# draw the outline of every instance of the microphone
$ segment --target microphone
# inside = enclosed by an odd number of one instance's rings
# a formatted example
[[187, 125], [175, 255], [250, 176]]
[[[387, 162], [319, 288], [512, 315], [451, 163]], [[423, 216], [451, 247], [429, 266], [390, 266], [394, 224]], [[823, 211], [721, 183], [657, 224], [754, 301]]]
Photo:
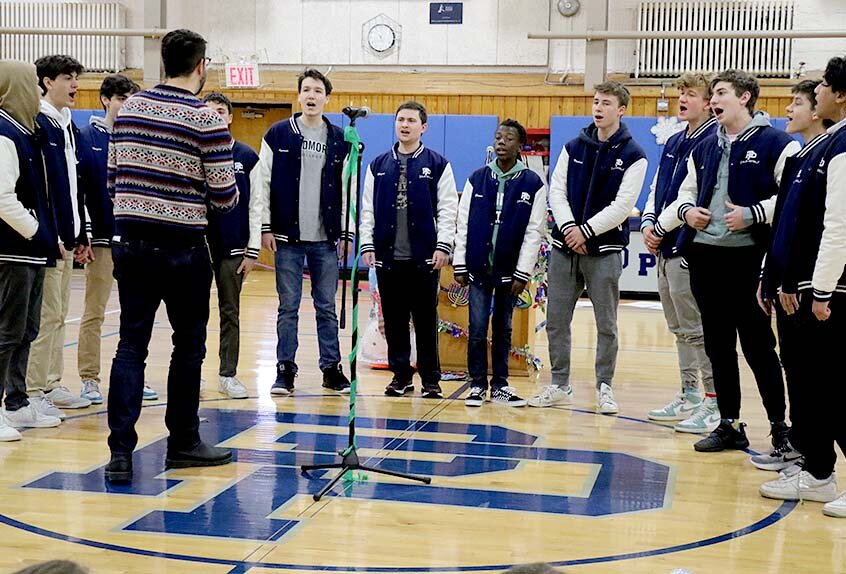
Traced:
[[359, 118], [366, 118], [371, 112], [370, 108], [366, 106], [361, 107], [357, 107], [347, 106], [342, 109], [342, 113], [348, 117], [352, 120]]

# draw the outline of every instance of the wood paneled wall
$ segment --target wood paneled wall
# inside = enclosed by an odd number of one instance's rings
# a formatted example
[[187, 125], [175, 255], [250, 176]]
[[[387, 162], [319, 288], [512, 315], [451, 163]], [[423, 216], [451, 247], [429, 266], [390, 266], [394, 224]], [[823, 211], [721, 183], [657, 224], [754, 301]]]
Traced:
[[[519, 74], [437, 74], [361, 73], [345, 72], [331, 75], [334, 90], [326, 111], [337, 112], [346, 105], [367, 105], [376, 113], [393, 113], [402, 102], [412, 99], [422, 103], [431, 114], [496, 115], [503, 119], [507, 117], [516, 119], [529, 128], [548, 128], [553, 115], [591, 115], [592, 95], [586, 95], [581, 86], [545, 85], [543, 75]], [[205, 91], [219, 89], [235, 102], [258, 104], [283, 103], [292, 104], [296, 110], [296, 74], [291, 72], [262, 71], [263, 87], [253, 90], [233, 90], [221, 89], [218, 74], [210, 74]], [[632, 97], [627, 116], [658, 116], [657, 103], [660, 98], [660, 88], [656, 86], [632, 86]], [[791, 98], [789, 85], [762, 85], [762, 91], [757, 108], [775, 117], [782, 117]], [[97, 92], [102, 75], [84, 75], [77, 106], [90, 110], [99, 107]], [[666, 95], [670, 105], [669, 115], [677, 114], [677, 100], [674, 88], [669, 88]], [[131, 71], [128, 75], [138, 78], [138, 72]]]

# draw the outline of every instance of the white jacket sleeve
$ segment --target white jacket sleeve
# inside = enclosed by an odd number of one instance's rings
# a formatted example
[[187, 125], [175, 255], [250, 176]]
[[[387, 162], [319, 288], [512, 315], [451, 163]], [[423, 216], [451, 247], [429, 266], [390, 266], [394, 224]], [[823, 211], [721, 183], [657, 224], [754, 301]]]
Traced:
[[452, 253], [456, 226], [456, 214], [458, 206], [458, 197], [454, 175], [451, 165], [448, 162], [438, 183], [437, 196], [437, 242], [436, 249], [449, 255]]
[[473, 193], [473, 187], [468, 179], [465, 186], [459, 202], [458, 209], [457, 228], [455, 236], [455, 248], [453, 256], [453, 265], [455, 274], [467, 274], [466, 261], [466, 255], [467, 237], [469, 214]]
[[[749, 207], [751, 214], [751, 223], [769, 223], [773, 220], [777, 198], [777, 193], [770, 197]], [[798, 141], [793, 140], [787, 144], [781, 153], [775, 165], [773, 175], [777, 185], [780, 186], [782, 176], [787, 157], [789, 157], [801, 150], [801, 146]]]
[[[270, 188], [273, 159], [273, 153], [271, 148], [263, 138], [259, 155], [259, 161], [255, 167], [251, 176], [251, 195], [252, 195], [250, 211], [252, 217], [254, 212], [260, 216], [260, 227], [262, 233], [271, 233], [271, 228], [270, 223], [271, 219], [270, 202]], [[253, 207], [253, 199], [255, 199], [255, 207]], [[251, 229], [253, 224], [251, 220]]]
[[663, 209], [655, 224], [654, 233], [660, 237], [684, 224], [684, 213], [689, 209], [695, 206], [698, 194], [698, 188], [697, 173], [695, 167], [695, 161], [691, 155], [687, 161], [687, 175], [680, 186], [676, 200], [672, 202]]
[[249, 226], [249, 238], [246, 252], [246, 256], [252, 258], [258, 258], [261, 245], [262, 221], [262, 212], [263, 208], [262, 195], [260, 192], [260, 174], [261, 160], [254, 165], [249, 175], [250, 183], [250, 196], [248, 208]]
[[641, 218], [641, 230], [650, 225], [654, 226], [656, 221], [655, 212], [655, 197], [657, 180], [660, 167], [656, 172], [650, 185], [650, 191]]
[[360, 249], [361, 253], [374, 252], [375, 248], [373, 241], [373, 237], [375, 222], [373, 203], [374, 183], [374, 177], [370, 166], [368, 165], [364, 181], [364, 188], [362, 196], [362, 202], [360, 218], [360, 226], [359, 230], [360, 234]]
[[31, 211], [27, 210], [19, 200], [15, 191], [18, 178], [20, 177], [19, 160], [16, 147], [13, 141], [8, 138], [0, 137], [0, 218], [23, 237], [30, 240], [37, 232], [39, 223]]
[[826, 300], [830, 299], [846, 266], [846, 153], [835, 156], [830, 160], [829, 165], [826, 186], [826, 203], [823, 223], [824, 227], [812, 279], [814, 298], [818, 300]]
[[630, 215], [643, 186], [648, 164], [647, 159], [643, 158], [633, 163], [625, 172], [618, 191], [614, 200], [607, 206], [579, 226], [586, 239], [602, 234], [625, 223]]
[[535, 194], [532, 210], [518, 258], [517, 267], [514, 273], [514, 278], [526, 282], [530, 281], [537, 259], [540, 246], [546, 232], [547, 218], [547, 208], [546, 187], [542, 186]]
[[552, 175], [549, 191], [549, 204], [552, 211], [555, 224], [561, 232], [575, 225], [573, 214], [568, 200], [567, 189], [567, 180], [569, 161], [569, 155], [565, 146], [562, 149]]

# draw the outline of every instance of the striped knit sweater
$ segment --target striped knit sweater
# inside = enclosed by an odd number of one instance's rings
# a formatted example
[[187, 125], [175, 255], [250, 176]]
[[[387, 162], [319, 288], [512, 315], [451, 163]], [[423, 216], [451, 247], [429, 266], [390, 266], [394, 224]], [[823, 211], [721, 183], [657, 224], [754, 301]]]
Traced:
[[108, 155], [108, 190], [114, 201], [115, 234], [125, 239], [145, 240], [164, 245], [191, 245], [202, 242], [207, 224], [207, 206], [220, 211], [229, 211], [237, 204], [238, 196], [234, 171], [231, 136], [223, 120], [190, 92], [173, 86], [160, 85], [131, 96], [124, 104], [114, 124]]

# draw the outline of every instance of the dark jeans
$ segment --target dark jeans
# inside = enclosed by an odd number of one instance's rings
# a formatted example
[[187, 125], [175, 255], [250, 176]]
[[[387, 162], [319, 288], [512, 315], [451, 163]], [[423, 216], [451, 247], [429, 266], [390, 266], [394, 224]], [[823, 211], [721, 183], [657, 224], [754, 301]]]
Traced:
[[[507, 385], [509, 355], [511, 343], [513, 310], [516, 300], [511, 294], [511, 283], [501, 284], [494, 286], [486, 280], [482, 286], [472, 282], [470, 287], [469, 308], [468, 369], [472, 386], [478, 386], [487, 389], [488, 348], [487, 339], [489, 316], [491, 321], [492, 342], [491, 349], [492, 371], [491, 387], [497, 389]], [[491, 301], [494, 305], [491, 311]]]
[[804, 330], [810, 321], [816, 322], [810, 311], [811, 297], [806, 293], [800, 311], [788, 316], [777, 301], [775, 304], [780, 357], [785, 379], [789, 401], [789, 416], [791, 424], [789, 439], [794, 449], [803, 452], [805, 440], [804, 435], [807, 417], [814, 414], [808, 412], [809, 406], [814, 404], [813, 387], [808, 384], [802, 358], [803, 349], [807, 347], [802, 340]]
[[376, 269], [378, 288], [381, 299], [385, 333], [387, 343], [389, 368], [399, 380], [410, 380], [413, 374], [413, 369], [410, 362], [410, 343], [409, 320], [413, 320], [416, 340], [417, 360], [417, 369], [424, 383], [439, 382], [441, 377], [438, 351], [437, 308], [439, 272], [428, 269], [422, 269], [413, 261], [395, 261], [390, 269]]
[[235, 377], [239, 358], [240, 337], [239, 331], [240, 295], [243, 282], [243, 274], [235, 273], [243, 261], [243, 257], [212, 257], [215, 282], [217, 289], [220, 323], [219, 359], [220, 360], [219, 375], [223, 377]]
[[324, 370], [341, 363], [335, 298], [339, 276], [337, 250], [331, 242], [319, 242], [304, 242], [293, 244], [278, 242], [275, 257], [276, 287], [279, 298], [277, 321], [277, 363], [294, 362], [298, 346], [298, 323], [303, 281], [304, 261], [307, 261], [311, 282], [311, 292], [316, 318], [320, 369]]
[[846, 339], [846, 296], [835, 294], [828, 305], [832, 315], [825, 321], [819, 321], [811, 313], [812, 298], [809, 293], [802, 295], [799, 312], [802, 318], [797, 331], [797, 368], [802, 374], [802, 383], [808, 394], [823, 400], [825, 405], [833, 406], [831, 411], [812, 413], [802, 419], [802, 451], [805, 457], [803, 468], [819, 479], [827, 478], [833, 472], [836, 459], [835, 442], [839, 445], [842, 452], [846, 453], [846, 424], [836, 411], [846, 398], [846, 383], [840, 358]]
[[44, 278], [45, 274], [44, 267], [22, 264], [12, 264], [2, 263], [0, 267], [0, 400], [5, 395], [5, 406], [8, 411], [15, 411], [28, 405], [25, 380], [31, 342], [36, 338], [39, 330]]
[[169, 432], [168, 448], [176, 450], [189, 449], [200, 443], [198, 410], [201, 366], [206, 352], [205, 346], [212, 272], [208, 248], [204, 245], [180, 248], [163, 248], [141, 241], [126, 241], [113, 244], [114, 274], [118, 285], [121, 310], [120, 321], [120, 339], [112, 366], [108, 400], [109, 446], [114, 454], [131, 454], [138, 441], [135, 426], [141, 411], [145, 362], [157, 310], [163, 300], [173, 332], [172, 336], [173, 348], [167, 381], [168, 399], [165, 422]]
[[756, 295], [763, 252], [759, 247], [720, 247], [692, 244], [686, 255], [690, 269], [691, 288], [701, 313], [706, 354], [711, 361], [719, 410], [723, 419], [740, 419], [741, 392], [737, 348], [738, 335], [745, 358], [754, 375], [768, 418], [772, 422], [784, 421], [786, 411], [784, 384], [779, 360], [775, 350], [775, 337], [772, 330], [770, 317], [764, 313], [758, 305]]

